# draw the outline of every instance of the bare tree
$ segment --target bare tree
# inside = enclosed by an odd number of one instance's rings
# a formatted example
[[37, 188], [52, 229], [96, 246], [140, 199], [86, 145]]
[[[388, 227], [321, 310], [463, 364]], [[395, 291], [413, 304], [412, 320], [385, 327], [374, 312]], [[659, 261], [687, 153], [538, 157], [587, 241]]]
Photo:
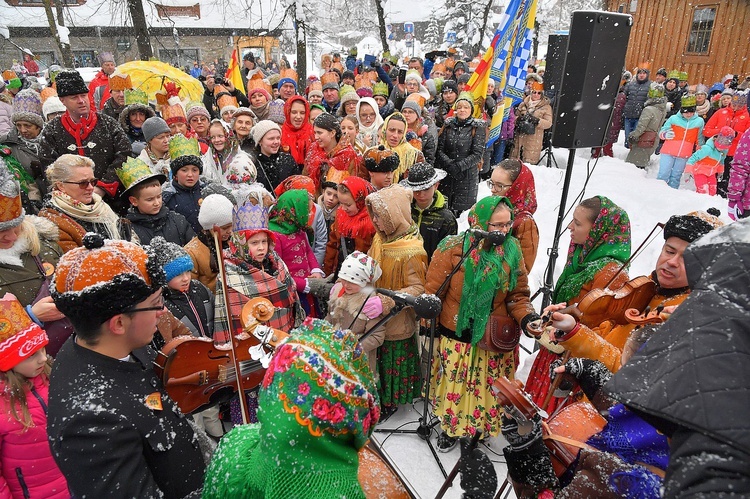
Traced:
[[383, 5], [383, 0], [375, 0], [376, 9], [378, 20], [379, 36], [384, 53], [389, 51], [388, 38], [387, 40], [386, 28], [385, 15]]
[[150, 60], [153, 56], [153, 50], [152, 48], [142, 0], [127, 0], [127, 5], [133, 25], [140, 60]]
[[57, 21], [55, 18], [52, 8], [51, 0], [43, 0], [43, 3], [48, 23], [53, 37], [61, 53], [63, 65], [69, 67], [74, 67], [74, 59], [68, 37], [62, 37], [57, 25], [64, 26], [64, 20], [61, 3], [60, 1], [55, 2], [57, 9]]

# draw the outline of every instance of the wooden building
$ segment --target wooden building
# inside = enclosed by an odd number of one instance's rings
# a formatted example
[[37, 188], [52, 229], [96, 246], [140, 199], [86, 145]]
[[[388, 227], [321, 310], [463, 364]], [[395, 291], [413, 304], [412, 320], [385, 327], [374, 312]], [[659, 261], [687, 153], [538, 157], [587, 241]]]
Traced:
[[633, 15], [633, 24], [626, 59], [627, 69], [647, 66], [653, 74], [658, 68], [675, 69], [688, 72], [689, 84], [703, 83], [709, 86], [714, 82], [721, 81], [726, 74], [738, 74], [741, 82], [750, 72], [750, 0], [607, 0], [607, 10]]

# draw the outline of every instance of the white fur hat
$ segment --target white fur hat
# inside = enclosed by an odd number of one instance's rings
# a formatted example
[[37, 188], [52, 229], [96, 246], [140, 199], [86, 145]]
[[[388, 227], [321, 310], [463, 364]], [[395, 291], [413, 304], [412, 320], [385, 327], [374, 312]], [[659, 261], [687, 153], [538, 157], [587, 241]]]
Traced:
[[211, 194], [203, 199], [200, 206], [198, 219], [202, 228], [206, 230], [210, 230], [215, 226], [221, 227], [233, 223], [232, 212], [234, 207], [231, 201], [223, 195], [219, 194]]

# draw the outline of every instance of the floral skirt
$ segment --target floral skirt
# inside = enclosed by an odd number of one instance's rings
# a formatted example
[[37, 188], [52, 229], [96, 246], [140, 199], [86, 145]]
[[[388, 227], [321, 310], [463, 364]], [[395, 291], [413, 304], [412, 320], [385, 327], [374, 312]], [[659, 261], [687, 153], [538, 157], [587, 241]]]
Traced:
[[432, 377], [435, 388], [432, 398], [435, 414], [441, 421], [441, 428], [450, 436], [458, 436], [473, 435], [477, 429], [482, 429], [485, 436], [496, 436], [500, 434], [502, 409], [492, 394], [491, 387], [497, 377], [504, 376], [512, 381], [515, 374], [517, 358], [514, 352], [503, 354], [491, 352], [445, 337], [441, 337], [432, 365]]
[[379, 349], [378, 362], [380, 378], [380, 394], [381, 404], [385, 406], [412, 403], [414, 399], [420, 397], [421, 386], [420, 381], [420, 358], [417, 345], [416, 334], [407, 339], [394, 341], [385, 341]]

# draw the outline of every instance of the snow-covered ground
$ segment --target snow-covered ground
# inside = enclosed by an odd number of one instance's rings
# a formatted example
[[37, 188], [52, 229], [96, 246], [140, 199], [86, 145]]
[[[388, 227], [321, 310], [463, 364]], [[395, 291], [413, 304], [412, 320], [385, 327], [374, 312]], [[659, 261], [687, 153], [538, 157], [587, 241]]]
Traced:
[[[652, 156], [651, 166], [645, 171], [624, 162], [628, 150], [622, 147], [622, 139], [614, 147], [615, 158], [602, 158], [588, 163], [589, 149], [580, 149], [576, 153], [567, 207], [571, 205], [581, 193], [589, 171], [593, 170], [585, 190], [579, 199], [600, 195], [607, 196], [628, 212], [631, 224], [633, 249], [637, 248], [658, 222], [666, 222], [670, 216], [715, 207], [722, 212], [722, 221], [731, 222], [726, 215], [726, 201], [721, 198], [695, 193], [692, 179], [685, 175], [680, 190], [671, 189], [665, 182], [656, 180], [659, 156]], [[425, 499], [434, 498], [444, 479], [426, 443], [417, 435], [374, 433], [374, 439], [382, 443], [383, 450], [408, 483], [415, 496]], [[547, 168], [545, 164], [530, 167], [535, 177], [538, 202], [538, 209], [534, 217], [539, 227], [540, 239], [538, 256], [530, 276], [530, 286], [533, 293], [543, 285], [545, 270], [548, 262], [547, 251], [551, 246], [555, 228], [568, 155], [568, 150], [554, 149], [555, 157], [560, 168]], [[659, 232], [653, 240], [631, 264], [629, 271], [631, 277], [649, 274], [653, 269], [663, 242], [663, 238]], [[501, 436], [489, 440], [489, 447], [479, 445], [494, 463], [501, 485], [507, 473], [502, 452], [505, 443]], [[412, 407], [402, 406], [397, 413], [378, 427], [395, 428], [418, 419], [423, 406], [420, 401]], [[561, 237], [555, 275], [556, 281], [565, 262], [570, 235], [565, 231]], [[439, 453], [439, 457], [447, 472], [451, 470], [460, 456], [460, 450], [456, 447], [448, 453]], [[518, 378], [525, 380], [533, 358], [522, 350]], [[455, 478], [454, 485], [444, 497], [448, 498], [461, 498], [459, 478]], [[479, 198], [490, 194], [486, 185], [482, 184], [479, 191]], [[467, 227], [465, 213], [458, 224], [461, 231]], [[521, 344], [531, 349], [531, 340], [524, 337]], [[434, 429], [431, 440], [433, 446], [438, 432]], [[416, 422], [403, 427], [412, 429], [418, 426]], [[571, 217], [569, 213], [563, 225], [568, 225]], [[541, 297], [534, 302], [539, 309]]]

